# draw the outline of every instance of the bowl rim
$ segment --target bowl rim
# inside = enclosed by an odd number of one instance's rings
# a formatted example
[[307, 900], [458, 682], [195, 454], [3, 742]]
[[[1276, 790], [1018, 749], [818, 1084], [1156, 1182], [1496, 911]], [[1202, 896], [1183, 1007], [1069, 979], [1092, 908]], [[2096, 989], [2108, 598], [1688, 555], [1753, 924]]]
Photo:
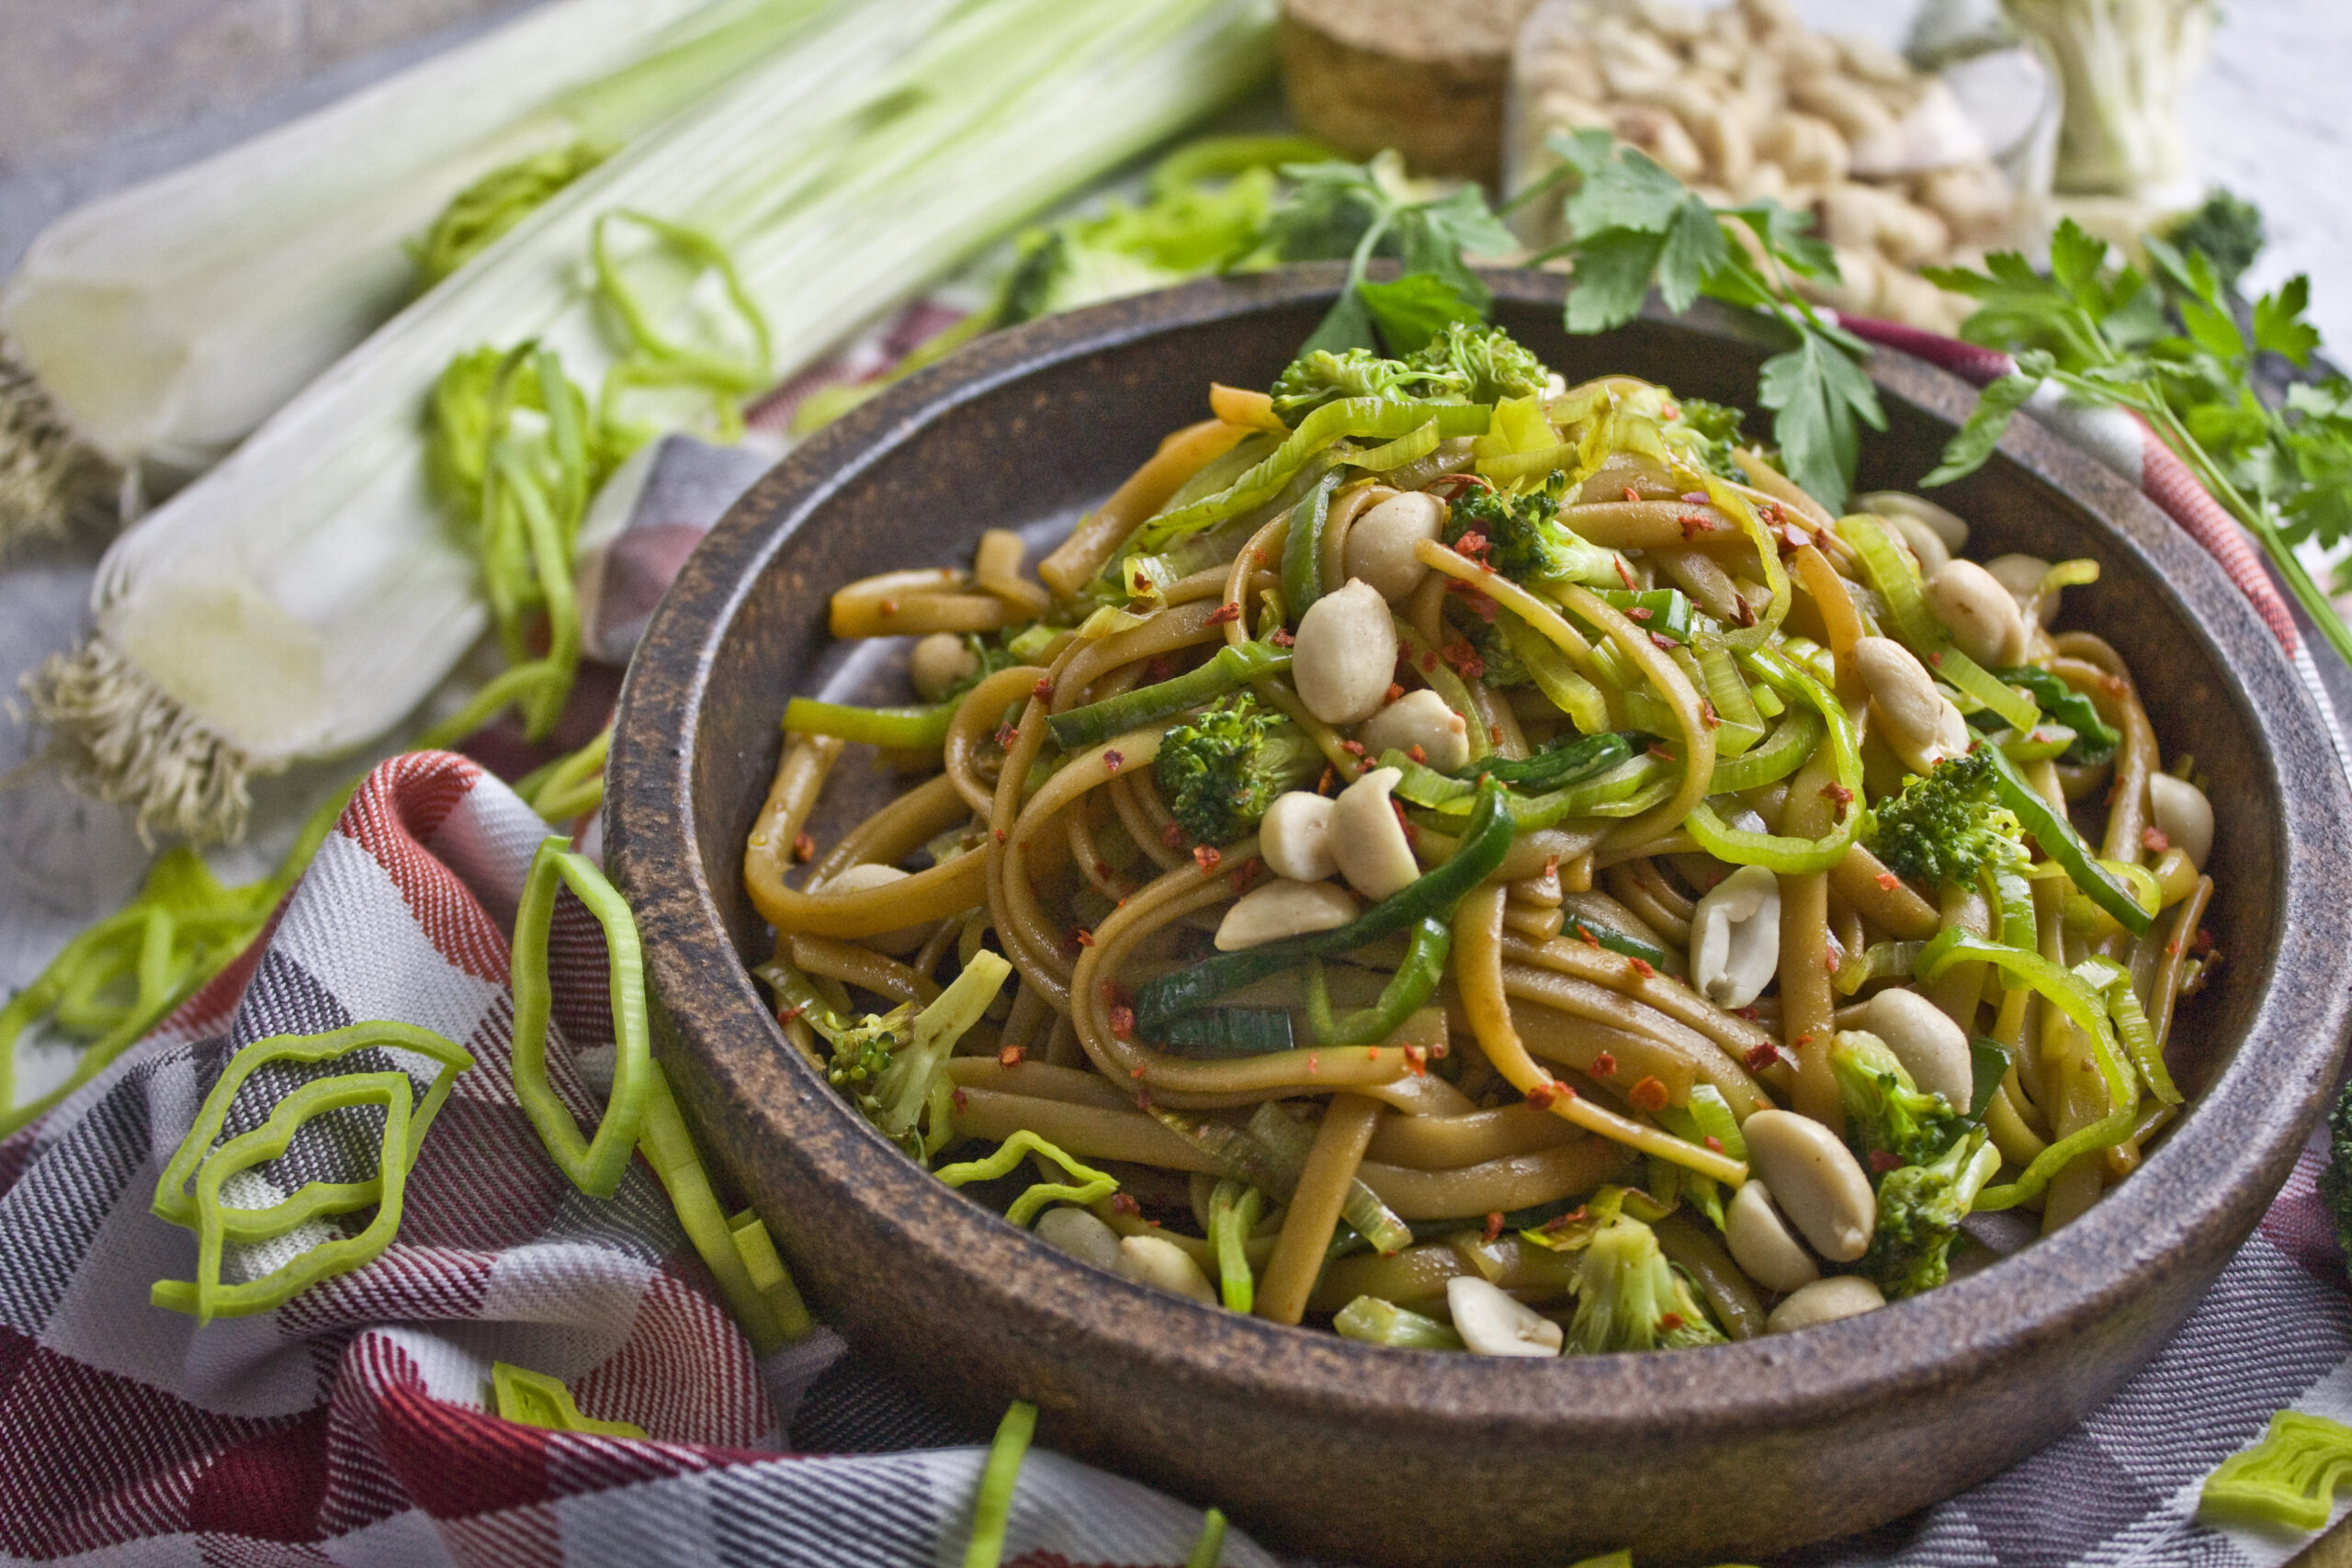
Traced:
[[[695, 841], [693, 776], [702, 707], [718, 647], [778, 550], [827, 503], [940, 417], [1039, 370], [1128, 346], [1159, 333], [1334, 298], [1345, 267], [1314, 264], [1180, 286], [992, 333], [904, 381], [813, 436], [739, 501], [702, 545], [653, 616], [623, 686], [611, 756], [605, 838], [616, 878], [638, 911], [654, 994], [692, 995], [710, 1009], [675, 1031], [693, 1073], [719, 1073], [715, 1039], [758, 1039], [817, 1091], [752, 1108], [808, 1175], [975, 1299], [1040, 1320], [1065, 1359], [1105, 1351], [1140, 1372], [1188, 1379], [1314, 1418], [1378, 1420], [1420, 1435], [1650, 1442], [1754, 1426], [1767, 1387], [1773, 1422], [1793, 1425], [1956, 1385], [1974, 1368], [2046, 1348], [2130, 1306], [2139, 1275], [2172, 1256], [2233, 1251], [2283, 1182], [2334, 1079], [2352, 1005], [2345, 986], [2288, 986], [2287, 976], [2326, 973], [2352, 945], [2352, 854], [2289, 855], [2299, 842], [2352, 847], [2352, 796], [2306, 687], [2253, 608], [2204, 551], [2132, 486], [2030, 421], [2016, 421], [1995, 455], [2091, 515], [2109, 549], [2134, 558], [2185, 621], [2259, 748], [2278, 817], [2279, 863], [2271, 868], [2278, 942], [2243, 1041], [2187, 1119], [2135, 1175], [2064, 1230], [1934, 1292], [1810, 1330], [1670, 1354], [1563, 1358], [1552, 1363], [1407, 1352], [1195, 1304], [1106, 1274], [1025, 1236], [1029, 1272], [1015, 1284], [962, 1261], [995, 1251], [1013, 1226], [904, 1158], [788, 1047], [724, 926]], [[1972, 388], [1926, 363], [1882, 347], [1869, 365], [1881, 391], [1956, 426], [1973, 403]], [[1564, 283], [1556, 275], [1498, 269], [1481, 274], [1501, 301], [1557, 305]], [[1762, 325], [1715, 307], [1668, 317], [1652, 301], [1653, 319], [1761, 344]], [[802, 1117], [853, 1137], [796, 1143]], [[2251, 653], [2224, 658], [2222, 637]]]

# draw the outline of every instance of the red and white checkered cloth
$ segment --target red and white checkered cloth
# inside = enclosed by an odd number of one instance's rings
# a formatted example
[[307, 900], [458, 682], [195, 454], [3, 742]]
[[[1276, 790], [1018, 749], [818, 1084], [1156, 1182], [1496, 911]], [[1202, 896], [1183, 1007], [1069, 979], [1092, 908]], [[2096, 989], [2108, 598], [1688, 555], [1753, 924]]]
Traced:
[[[785, 1453], [781, 1420], [842, 1351], [830, 1332], [755, 1361], [641, 1159], [609, 1201], [581, 1196], [545, 1154], [511, 1087], [507, 926], [544, 824], [499, 781], [460, 756], [419, 752], [384, 762], [366, 783], [272, 926], [244, 956], [74, 1099], [0, 1147], [0, 1555], [13, 1561], [215, 1564], [775, 1564], [799, 1568], [903, 1568], [960, 1559], [983, 1452], [975, 1447], [831, 1459]], [[475, 1055], [424, 1142], [396, 1242], [374, 1263], [311, 1288], [275, 1313], [209, 1325], [148, 1304], [153, 1280], [193, 1278], [195, 1238], [149, 1213], [158, 1174], [232, 1055], [253, 1040], [384, 1017], [437, 1030]], [[1181, 1563], [1202, 1516], [1141, 1486], [1039, 1451], [1023, 1466], [1006, 1561], [1029, 1565]], [[560, 989], [550, 1080], [586, 1123], [598, 1112], [570, 1053], [610, 1040], [601, 932], [568, 894], [559, 908], [551, 964]], [[650, 1440], [544, 1431], [489, 1413], [492, 1362], [503, 1360], [566, 1380], [584, 1415], [641, 1426]], [[371, 1173], [380, 1111], [314, 1122], [263, 1174], [278, 1190]], [[304, 1073], [268, 1067], [242, 1089], [223, 1134], [255, 1126]], [[421, 1094], [431, 1066], [378, 1049], [324, 1070], [414, 1069]], [[1272, 1560], [1236, 1536], [1226, 1563], [1269, 1568]]]
[[[986, 1438], [944, 1419], [824, 1331], [760, 1363], [723, 1310], [650, 1172], [635, 1164], [612, 1200], [583, 1198], [554, 1170], [513, 1095], [506, 930], [542, 823], [496, 779], [465, 758], [428, 753], [387, 761], [370, 777], [272, 927], [237, 964], [79, 1094], [0, 1147], [0, 1561], [180, 1564], [775, 1564], [785, 1568], [926, 1568], [960, 1562]], [[2174, 1342], [2109, 1404], [2052, 1448], [1965, 1495], [1875, 1532], [1799, 1554], [1797, 1562], [1937, 1568], [2198, 1562], [2222, 1568], [2273, 1568], [2301, 1540], [2206, 1529], [2190, 1519], [2201, 1477], [2285, 1404], [2352, 1418], [2352, 1310], [2331, 1227], [2313, 1193], [2317, 1148]], [[319, 1032], [371, 1017], [429, 1026], [473, 1052], [411, 1179], [399, 1240], [377, 1261], [261, 1316], [197, 1325], [146, 1303], [154, 1280], [192, 1278], [195, 1238], [149, 1213], [157, 1174], [235, 1049], [274, 1032]], [[1021, 1472], [1006, 1561], [1031, 1568], [1181, 1563], [1200, 1514], [1136, 1483], [1036, 1450]], [[584, 1122], [597, 1109], [571, 1056], [609, 1040], [601, 934], [568, 894], [559, 905], [552, 954], [558, 994], [549, 1077]], [[539, 1430], [490, 1414], [493, 1360], [562, 1378], [587, 1416], [643, 1427], [648, 1441]], [[741, 458], [678, 443], [637, 522], [707, 526], [720, 506], [676, 497], [741, 484]], [[281, 1190], [373, 1169], [367, 1112], [303, 1134], [262, 1174]], [[678, 551], [618, 549], [600, 581], [616, 629], [651, 603], [644, 577]], [[2164, 454], [2142, 452], [2136, 480], [2219, 555], [2235, 531], [2200, 529]], [[248, 1083], [226, 1132], [254, 1126], [301, 1074], [270, 1067]], [[1236, 1532], [1225, 1546], [1226, 1568], [1272, 1568], [1275, 1561]], [[2278, 604], [2259, 570], [2232, 572], [2266, 612]], [[1973, 349], [1891, 343], [1947, 363]], [[379, 1052], [365, 1068], [417, 1066]]]

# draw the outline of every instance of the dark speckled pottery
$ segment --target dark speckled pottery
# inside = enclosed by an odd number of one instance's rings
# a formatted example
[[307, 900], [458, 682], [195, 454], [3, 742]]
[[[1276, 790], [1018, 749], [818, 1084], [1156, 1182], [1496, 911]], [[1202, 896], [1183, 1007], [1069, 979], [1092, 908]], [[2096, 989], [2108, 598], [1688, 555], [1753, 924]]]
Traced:
[[[1927, 1296], [1829, 1326], [1703, 1351], [1534, 1362], [1390, 1351], [1203, 1308], [1097, 1273], [1027, 1236], [909, 1164], [788, 1049], [747, 968], [771, 940], [737, 879], [742, 841], [779, 753], [778, 715], [824, 648], [827, 593], [884, 568], [966, 562], [981, 529], [1062, 515], [1107, 493], [1170, 429], [1203, 416], [1207, 382], [1268, 385], [1333, 295], [1337, 270], [1315, 266], [1195, 285], [1074, 313], [984, 340], [823, 431], [746, 495], [693, 558], [658, 614], [627, 683], [610, 773], [608, 854], [642, 924], [664, 1063], [705, 1142], [757, 1204], [828, 1323], [980, 1424], [1017, 1395], [1044, 1406], [1041, 1440], [1227, 1510], [1272, 1543], [1380, 1564], [1550, 1563], [1630, 1543], [1646, 1561], [1758, 1556], [1897, 1517], [1986, 1477], [2061, 1434], [2151, 1355], [2188, 1313], [2281, 1184], [2333, 1081], [2352, 983], [2352, 810], [2313, 708], [2270, 636], [2199, 548], [2112, 474], [2021, 421], [1991, 465], [1941, 498], [1976, 526], [1971, 552], [2094, 557], [2100, 583], [2067, 592], [2068, 624], [2099, 630], [2132, 661], [2166, 751], [2192, 749], [2218, 806], [2216, 940], [2229, 960], [2177, 1029], [2173, 1064], [2196, 1103], [2142, 1170], [2064, 1233]], [[1498, 318], [1574, 380], [1614, 369], [1745, 406], [1770, 345], [1752, 324], [1721, 313], [1640, 321], [1607, 337], [1570, 339], [1559, 331], [1556, 277], [1496, 273]], [[1863, 488], [1914, 484], [1972, 402], [1961, 382], [1885, 351], [1873, 363], [1891, 428], [1866, 445]]]

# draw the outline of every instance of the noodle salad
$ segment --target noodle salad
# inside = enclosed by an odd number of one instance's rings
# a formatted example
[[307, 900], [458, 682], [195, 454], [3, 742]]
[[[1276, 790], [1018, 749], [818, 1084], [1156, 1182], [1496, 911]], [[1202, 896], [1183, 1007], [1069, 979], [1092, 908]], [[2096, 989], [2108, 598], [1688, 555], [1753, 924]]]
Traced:
[[[790, 1042], [886, 1136], [1052, 1244], [1122, 1276], [1228, 1309], [1393, 1346], [1532, 1356], [1684, 1348], [1826, 1322], [1937, 1286], [1968, 1259], [1967, 1213], [2022, 1205], [2054, 1230], [2132, 1171], [2182, 1104], [2163, 1055], [2177, 1003], [2210, 974], [2212, 811], [2186, 755], [2165, 767], [2127, 666], [2098, 636], [2052, 629], [2065, 589], [2096, 581], [2096, 562], [1963, 558], [1967, 525], [1917, 497], [1882, 492], [1833, 518], [1742, 436], [1742, 414], [1620, 375], [1570, 387], [1504, 333], [1456, 323], [1408, 357], [1307, 352], [1267, 392], [1209, 387], [1210, 419], [1178, 431], [1030, 574], [1017, 535], [984, 534], [970, 570], [908, 568], [841, 587], [831, 604], [836, 637], [910, 637], [913, 705], [872, 709], [794, 698], [776, 779], [746, 845], [746, 886], [777, 937], [766, 980]], [[820, 852], [807, 826], [850, 746], [876, 746], [899, 773], [897, 796]]]

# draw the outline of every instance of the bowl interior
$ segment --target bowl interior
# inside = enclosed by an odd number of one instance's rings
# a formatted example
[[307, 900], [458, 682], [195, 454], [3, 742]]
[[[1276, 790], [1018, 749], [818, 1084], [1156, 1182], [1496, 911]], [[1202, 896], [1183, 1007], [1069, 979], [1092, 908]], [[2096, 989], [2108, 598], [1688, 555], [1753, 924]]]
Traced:
[[[1193, 1307], [1085, 1269], [936, 1184], [868, 1128], [787, 1048], [747, 969], [771, 943], [740, 882], [741, 847], [776, 761], [784, 700], [828, 682], [895, 701], [889, 660], [829, 647], [826, 599], [842, 582], [896, 567], [966, 564], [983, 528], [1065, 526], [1148, 457], [1162, 434], [1203, 416], [1206, 384], [1269, 385], [1325, 309], [1338, 276], [1328, 267], [1195, 286], [1003, 334], [909, 382], [819, 436], [747, 496], [681, 576], [633, 666], [615, 750], [607, 852], [644, 927], [662, 1053], [700, 1133], [758, 1204], [830, 1321], [979, 1419], [1018, 1393], [1046, 1404], [1048, 1439], [1234, 1510], [1267, 1537], [1317, 1551], [1430, 1562], [1636, 1544], [1653, 1551], [1756, 1552], [1874, 1523], [1951, 1493], [2054, 1437], [2155, 1349], [2254, 1224], [2313, 1122], [2344, 1032], [2340, 988], [2275, 985], [2346, 951], [2352, 874], [2342, 781], [2285, 659], [2210, 559], [2119, 479], [2023, 423], [1990, 465], [1938, 498], [1972, 523], [1974, 557], [2014, 551], [2098, 560], [2100, 582], [2067, 592], [2064, 626], [2098, 630], [2131, 662], [2166, 756], [2193, 750], [2219, 807], [2212, 933], [2228, 961], [2177, 1021], [2169, 1058], [2193, 1109], [2141, 1172], [2062, 1235], [1927, 1297], [1802, 1336], [1672, 1356], [1594, 1358], [1536, 1366], [1386, 1351]], [[1568, 338], [1558, 326], [1558, 279], [1496, 273], [1498, 320], [1570, 378], [1629, 370], [1688, 395], [1751, 407], [1758, 365], [1778, 346], [1726, 311], [1639, 321], [1606, 337]], [[1890, 427], [1866, 443], [1860, 489], [1910, 488], [1935, 461], [1971, 395], [1940, 372], [1885, 353], [1874, 363]], [[1613, 1495], [1544, 1495], [1558, 1466], [1602, 1453], [1625, 1483]], [[1448, 1505], [1395, 1506], [1400, 1475], [1442, 1489]], [[854, 755], [834, 776], [862, 795], [888, 787]]]

